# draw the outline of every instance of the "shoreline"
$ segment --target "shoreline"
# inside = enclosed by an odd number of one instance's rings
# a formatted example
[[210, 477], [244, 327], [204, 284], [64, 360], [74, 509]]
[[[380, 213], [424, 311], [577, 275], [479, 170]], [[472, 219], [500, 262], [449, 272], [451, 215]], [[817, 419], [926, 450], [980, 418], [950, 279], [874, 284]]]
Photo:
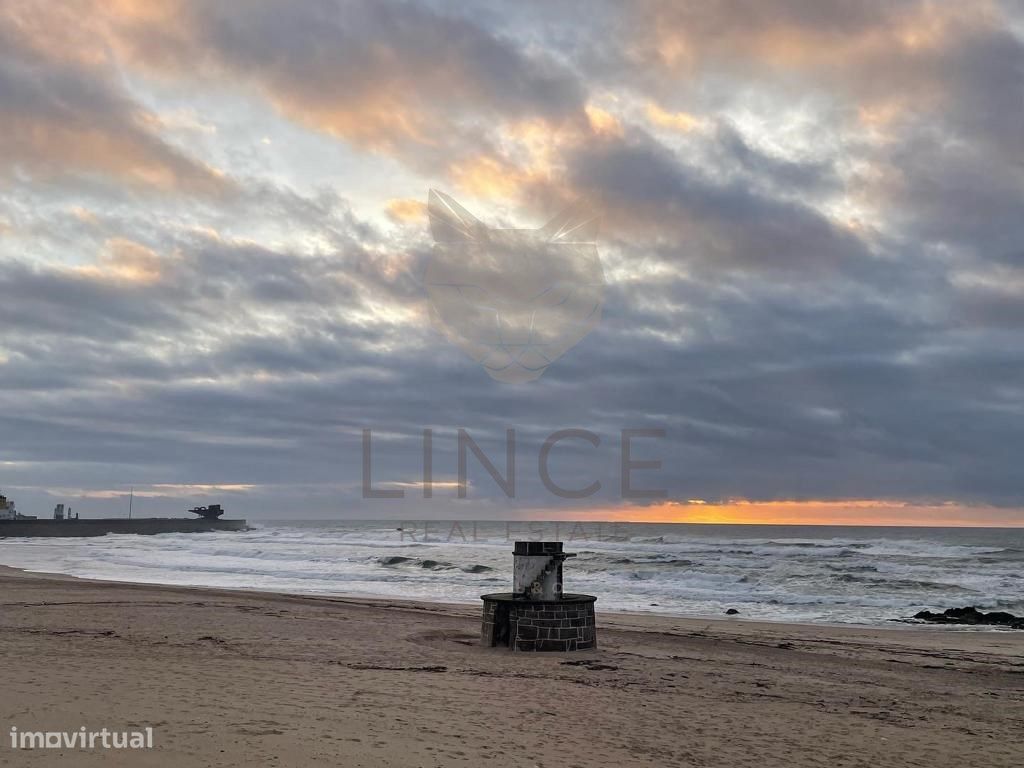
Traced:
[[[669, 630], [710, 632], [719, 637], [743, 638], [757, 635], [786, 637], [795, 635], [808, 642], [819, 640], [826, 643], [838, 638], [852, 643], [859, 640], [880, 641], [879, 634], [905, 639], [900, 645], [916, 646], [919, 639], [925, 644], [937, 638], [976, 637], [980, 639], [1009, 638], [1006, 643], [969, 642], [960, 644], [958, 650], [970, 650], [983, 647], [1017, 649], [1024, 658], [1024, 631], [985, 626], [964, 626], [937, 624], [916, 624], [884, 625], [790, 622], [730, 617], [712, 617], [636, 611], [601, 611], [598, 597], [597, 628], [628, 632], [664, 634]], [[65, 574], [35, 571], [0, 564], [0, 587], [10, 579], [37, 579], [44, 582], [74, 583], [118, 587], [142, 591], [155, 590], [223, 598], [248, 598], [316, 605], [344, 605], [387, 610], [409, 611], [480, 620], [482, 604], [444, 602], [405, 597], [346, 594], [324, 595], [225, 587], [180, 585], [84, 578]]]
[[[7, 571], [37, 576], [56, 581], [67, 580], [98, 584], [109, 584], [169, 589], [195, 590], [229, 594], [244, 594], [268, 597], [287, 597], [380, 606], [410, 606], [421, 605], [468, 610], [478, 610], [481, 603], [461, 602], [445, 602], [415, 597], [353, 593], [308, 593], [206, 585], [185, 585], [83, 577], [47, 571], [39, 571], [0, 564], [0, 577]], [[1024, 631], [986, 625], [963, 625], [915, 622], [904, 619], [891, 619], [885, 624], [783, 621], [755, 618], [715, 616], [636, 610], [597, 611], [607, 621], [652, 618], [658, 620], [721, 624], [725, 626], [744, 625], [805, 628], [809, 629], [820, 628], [837, 630], [854, 629], [901, 632], [911, 631], [961, 633], [1020, 633], [1024, 639]]]
[[[157, 766], [343, 765], [348, 766], [480, 766], [492, 761], [515, 767], [629, 768], [654, 765], [763, 766], [863, 766], [867, 765], [1010, 766], [1020, 762], [1016, 739], [1024, 722], [1024, 633], [906, 630], [598, 613], [598, 650], [569, 653], [517, 653], [479, 646], [480, 611], [473, 605], [326, 597], [76, 579], [0, 567], [0, 653], [8, 660], [0, 706], [0, 766]], [[152, 751], [11, 750], [4, 730], [137, 729], [154, 728]]]
[[[744, 533], [695, 534], [676, 525], [626, 526], [627, 539], [621, 543], [568, 543], [580, 555], [568, 572], [567, 588], [598, 596], [605, 610], [680, 618], [725, 618], [732, 608], [745, 620], [825, 626], [867, 626], [901, 630], [907, 627], [934, 628], [911, 620], [917, 614], [973, 606], [982, 611], [1024, 615], [1016, 566], [1024, 539], [1010, 534], [948, 532], [920, 537], [909, 532], [887, 534], [881, 529], [859, 534], [847, 525], [834, 530], [805, 526], [784, 535], [771, 526], [743, 526]], [[504, 523], [480, 529], [485, 544], [401, 543], [396, 533], [376, 520], [349, 524], [288, 523], [280, 522], [245, 533], [127, 539], [117, 536], [67, 542], [15, 539], [0, 544], [0, 563], [47, 572], [57, 569], [74, 576], [130, 582], [251, 589], [296, 594], [454, 602], [477, 606], [479, 595], [502, 588], [510, 579], [508, 541], [486, 544], [493, 535], [504, 534]], [[1001, 631], [962, 626], [952, 631]]]

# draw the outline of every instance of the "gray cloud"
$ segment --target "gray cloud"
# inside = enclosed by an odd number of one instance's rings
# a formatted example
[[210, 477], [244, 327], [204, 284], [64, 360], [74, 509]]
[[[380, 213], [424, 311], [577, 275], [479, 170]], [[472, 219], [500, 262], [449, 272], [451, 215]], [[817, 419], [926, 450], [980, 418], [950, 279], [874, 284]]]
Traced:
[[[614, 139], [581, 147], [568, 159], [569, 179], [581, 195], [600, 198], [618, 224], [670, 234], [679, 258], [713, 263], [716, 269], [742, 268], [746, 269], [796, 271], [840, 268], [846, 263], [866, 258], [865, 243], [843, 231], [807, 205], [757, 193], [743, 179], [719, 181], [710, 178], [702, 167], [683, 165], [674, 154], [642, 132], [624, 140]], [[775, 162], [756, 155], [729, 133], [723, 148], [731, 158], [759, 177], [771, 179], [772, 184], [792, 188], [795, 176], [805, 183], [819, 171], [795, 164]]]
[[[475, 501], [458, 508], [439, 491], [436, 512], [468, 508], [495, 515], [555, 504], [536, 479], [537, 448], [551, 430], [575, 426], [600, 433], [602, 446], [564, 446], [555, 469], [565, 485], [604, 484], [595, 504], [617, 504], [619, 429], [664, 426], [669, 438], [643, 449], [664, 459], [665, 472], [648, 476], [676, 498], [947, 500], [1021, 507], [1024, 495], [1016, 458], [1024, 447], [1020, 175], [1019, 39], [991, 22], [952, 26], [915, 54], [884, 31], [920, 4], [822, 6], [816, 3], [683, 5], [664, 24], [689, 25], [696, 56], [675, 70], [655, 59], [649, 27], [628, 33], [615, 6], [541, 30], [532, 11], [495, 10], [478, 18], [416, 5], [316, 3], [297, 9], [263, 2], [241, 14], [224, 5], [186, 4], [176, 28], [113, 27], [125, 67], [193, 88], [198, 74], [216, 75], [218, 88], [258, 89], [287, 119], [434, 174], [476, 152], [503, 152], [493, 129], [526, 117], [576, 126], [552, 151], [549, 177], [521, 182], [529, 214], [578, 195], [603, 203], [609, 212], [603, 254], [609, 286], [602, 324], [531, 386], [510, 387], [492, 381], [427, 324], [421, 274], [430, 239], [425, 225], [392, 226], [356, 204], [361, 178], [345, 189], [296, 189], [277, 178], [232, 172], [233, 196], [210, 199], [181, 188], [143, 204], [117, 185], [118, 166], [75, 166], [106, 181], [16, 175], [0, 195], [9, 229], [0, 229], [0, 461], [0, 487], [17, 486], [23, 508], [50, 502], [40, 489], [215, 483], [254, 486], [231, 499], [252, 514], [416, 514], [424, 509], [411, 490], [407, 506], [374, 505], [359, 498], [361, 429], [372, 428], [379, 481], [417, 481], [422, 428], [435, 428], [435, 474], [450, 478], [456, 471], [454, 429], [465, 426], [497, 460], [508, 426], [520, 433], [520, 498], [508, 505], [481, 470], [473, 471]], [[137, 108], [97, 70], [29, 70], [0, 56], [1, 113], [51, 120], [47, 110], [67, 109], [67, 123], [138, 141], [149, 160], [185, 177], [204, 166], [140, 130]], [[808, 131], [818, 154], [776, 153], [720, 106], [760, 87], [780, 110], [824, 89], [834, 96]], [[598, 132], [583, 123], [584, 106], [609, 88], [625, 103], [660, 101], [677, 110], [697, 91], [705, 128], [690, 137], [670, 136], [623, 107], [619, 131]], [[796, 30], [799, 57], [756, 68], [722, 55], [768, 56], [764, 27]], [[857, 113], [890, 97], [902, 111], [873, 134]], [[863, 40], [870, 54], [832, 63], [822, 51], [847, 39]], [[595, 70], [594, 39], [615, 28], [621, 35]], [[24, 144], [0, 153], [10, 167], [38, 162]], [[278, 242], [246, 234], [267, 220], [289, 235]], [[836, 213], [836, 200], [860, 209], [857, 227]], [[170, 490], [151, 504], [169, 512], [182, 501]], [[926, 103], [905, 99], [932, 86], [942, 97]], [[99, 500], [83, 502], [83, 513], [105, 508]], [[94, 221], [68, 213], [85, 204]], [[104, 122], [89, 109], [109, 105]]]
[[150, 116], [105, 76], [41, 54], [19, 37], [14, 8], [0, 15], [0, 131], [4, 138], [0, 146], [0, 172], [6, 176], [35, 176], [45, 179], [78, 175], [113, 176], [118, 184], [167, 191], [179, 190], [209, 196], [221, 196], [231, 191], [230, 182], [168, 144], [146, 123]]

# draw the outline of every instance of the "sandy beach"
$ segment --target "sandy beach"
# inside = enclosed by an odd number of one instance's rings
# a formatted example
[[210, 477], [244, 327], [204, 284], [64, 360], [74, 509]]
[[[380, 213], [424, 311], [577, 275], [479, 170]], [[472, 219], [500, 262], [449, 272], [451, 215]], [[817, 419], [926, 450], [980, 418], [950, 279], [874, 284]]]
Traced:
[[[726, 620], [685, 619], [598, 612], [600, 650], [573, 654], [514, 654], [477, 645], [479, 617], [474, 606], [282, 595], [85, 581], [0, 568], [0, 649], [4, 662], [0, 701], [0, 766], [472, 766], [487, 765], [583, 768], [593, 766], [1018, 766], [1024, 715], [1024, 633], [786, 625]], [[83, 728], [125, 731], [152, 727], [154, 748], [138, 750], [12, 749], [8, 731], [71, 731]]]

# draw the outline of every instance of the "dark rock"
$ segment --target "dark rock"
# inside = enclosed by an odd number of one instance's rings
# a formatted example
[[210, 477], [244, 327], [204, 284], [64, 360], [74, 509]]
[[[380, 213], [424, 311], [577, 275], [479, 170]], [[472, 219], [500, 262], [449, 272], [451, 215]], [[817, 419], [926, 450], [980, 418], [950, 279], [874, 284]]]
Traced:
[[1019, 617], [1006, 612], [983, 612], [972, 606], [960, 608], [950, 608], [941, 613], [926, 611], [919, 612], [912, 618], [933, 623], [948, 624], [998, 626], [1016, 629], [1024, 629], [1024, 617]]
[[400, 556], [387, 556], [379, 558], [380, 564], [386, 566], [396, 565], [411, 561], [412, 558]]
[[430, 559], [425, 559], [420, 562], [420, 566], [425, 569], [438, 570], [447, 569], [453, 567], [451, 563], [432, 560]]
[[739, 614], [739, 610], [732, 608], [730, 608], [725, 611], [726, 615], [735, 615]]

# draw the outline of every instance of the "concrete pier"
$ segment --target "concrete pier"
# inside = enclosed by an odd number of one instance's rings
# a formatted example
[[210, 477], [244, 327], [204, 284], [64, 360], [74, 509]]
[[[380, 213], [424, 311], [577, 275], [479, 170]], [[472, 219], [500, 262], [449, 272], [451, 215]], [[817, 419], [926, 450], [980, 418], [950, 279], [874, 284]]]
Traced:
[[186, 533], [216, 531], [242, 531], [247, 529], [246, 519], [234, 519], [136, 518], [109, 518], [105, 519], [36, 520], [0, 520], [0, 538], [9, 537], [91, 537], [109, 534], [129, 534], [152, 535], [166, 533]]

